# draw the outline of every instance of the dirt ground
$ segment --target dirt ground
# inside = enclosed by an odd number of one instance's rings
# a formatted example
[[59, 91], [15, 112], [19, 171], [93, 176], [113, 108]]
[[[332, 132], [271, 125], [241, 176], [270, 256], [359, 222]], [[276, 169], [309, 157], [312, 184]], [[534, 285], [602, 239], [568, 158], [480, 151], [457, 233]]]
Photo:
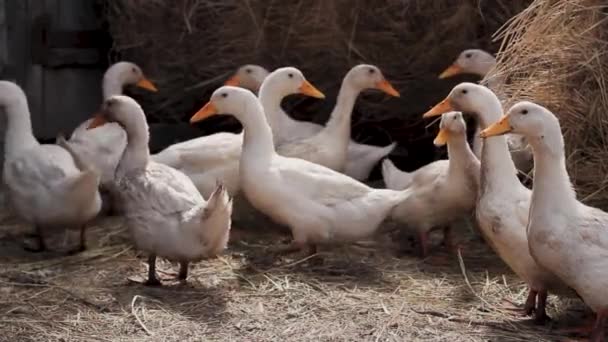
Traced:
[[[0, 219], [0, 341], [350, 341], [557, 341], [564, 338], [555, 332], [560, 328], [574, 325], [591, 314], [578, 300], [550, 297], [549, 315], [554, 319], [544, 327], [535, 326], [529, 318], [520, 317], [503, 308], [505, 299], [522, 304], [526, 295], [526, 288], [476, 236], [462, 228], [458, 238], [467, 244], [460, 255], [440, 247], [440, 237], [435, 237], [434, 257], [424, 260], [416, 257], [413, 250], [402, 253], [386, 234], [367, 244], [326, 248], [308, 260], [298, 256], [275, 257], [267, 249], [290, 238], [282, 232], [244, 229], [235, 223], [229, 249], [220, 257], [191, 265], [189, 280], [185, 283], [167, 280], [161, 288], [149, 288], [128, 279], [146, 275], [145, 255], [139, 254], [130, 246], [128, 232], [121, 218], [100, 218], [88, 231], [89, 250], [77, 255], [67, 257], [58, 252], [34, 254], [22, 250], [22, 234], [27, 231], [15, 218], [6, 213]], [[161, 260], [158, 268], [165, 279], [178, 270], [177, 265]], [[51, 247], [61, 248], [61, 241], [51, 241]]]

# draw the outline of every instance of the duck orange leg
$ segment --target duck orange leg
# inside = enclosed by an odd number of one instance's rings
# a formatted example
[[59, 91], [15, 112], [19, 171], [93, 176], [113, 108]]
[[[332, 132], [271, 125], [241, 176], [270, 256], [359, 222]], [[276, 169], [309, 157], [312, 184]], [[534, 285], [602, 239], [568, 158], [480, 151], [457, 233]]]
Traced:
[[149, 264], [148, 273], [148, 279], [145, 284], [145, 285], [150, 286], [157, 286], [161, 285], [161, 283], [158, 279], [156, 275], [156, 256], [151, 254], [148, 258], [148, 266]]
[[509, 307], [504, 307], [506, 310], [519, 312], [525, 316], [530, 316], [535, 310], [536, 304], [536, 300], [538, 292], [537, 290], [530, 289], [525, 303], [523, 308], [517, 304], [514, 303], [509, 300], [503, 300], [509, 303]]
[[79, 243], [78, 245], [67, 252], [68, 255], [74, 255], [78, 253], [82, 252], [86, 250], [86, 225], [82, 225], [79, 230]]
[[187, 262], [180, 262], [180, 268], [179, 273], [177, 277], [180, 280], [184, 281], [186, 280], [188, 275], [188, 271], [189, 263]]
[[538, 291], [538, 295], [537, 293], [538, 300], [536, 308], [534, 310], [535, 315], [535, 319], [534, 319], [536, 324], [542, 325], [551, 319], [549, 317], [546, 313], [546, 303], [548, 294], [546, 290], [542, 290]]
[[428, 256], [429, 250], [428, 246], [429, 232], [427, 231], [422, 231], [418, 233], [419, 251], [419, 257], [424, 258]]

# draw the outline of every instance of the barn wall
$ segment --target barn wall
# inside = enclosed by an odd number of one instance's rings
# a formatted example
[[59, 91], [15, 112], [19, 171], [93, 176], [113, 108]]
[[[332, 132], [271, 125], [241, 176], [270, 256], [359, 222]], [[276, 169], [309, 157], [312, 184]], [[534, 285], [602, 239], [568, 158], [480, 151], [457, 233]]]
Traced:
[[12, 79], [23, 87], [28, 97], [35, 135], [40, 139], [53, 139], [59, 132], [68, 133], [78, 124], [90, 116], [101, 101], [100, 84], [106, 62], [105, 53], [96, 39], [101, 23], [95, 9], [95, 0], [0, 0], [0, 42], [4, 42], [7, 47], [0, 52], [0, 72], [3, 79]]

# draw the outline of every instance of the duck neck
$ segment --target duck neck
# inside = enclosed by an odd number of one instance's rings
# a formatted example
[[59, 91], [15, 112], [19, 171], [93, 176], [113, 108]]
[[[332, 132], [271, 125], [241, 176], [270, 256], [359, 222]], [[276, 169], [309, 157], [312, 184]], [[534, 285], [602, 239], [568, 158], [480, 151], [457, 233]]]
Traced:
[[534, 180], [532, 200], [534, 204], [534, 209], [541, 210], [544, 208], [569, 207], [572, 202], [577, 202], [576, 198], [576, 194], [573, 188], [567, 171], [565, 158], [563, 137], [559, 131], [528, 139], [533, 150], [534, 158]]
[[122, 95], [123, 91], [123, 84], [119, 80], [115, 78], [110, 75], [106, 75], [103, 80], [102, 89], [102, 95], [104, 100], [105, 100], [112, 96], [117, 95]]
[[336, 104], [325, 127], [325, 131], [340, 137], [347, 137], [346, 141], [349, 140], [351, 132], [351, 119], [353, 110], [357, 97], [361, 91], [350, 82], [347, 76], [342, 83], [340, 90], [338, 94]]
[[449, 168], [448, 173], [451, 175], [457, 174], [460, 175], [464, 172], [471, 163], [474, 163], [477, 158], [476, 157], [471, 150], [468, 144], [465, 134], [452, 134], [449, 136], [448, 145]]
[[[490, 188], [496, 190], [512, 189], [518, 186], [522, 186], [517, 176], [517, 171], [510, 154], [505, 136], [494, 136], [483, 140], [481, 164], [481, 189], [482, 193]], [[477, 111], [478, 115], [478, 123], [483, 130], [492, 123], [497, 122], [500, 118], [502, 114], [502, 108], [499, 100], [494, 94], [490, 100]]]
[[269, 162], [275, 151], [274, 147], [272, 130], [264, 114], [261, 105], [257, 103], [249, 103], [246, 111], [247, 115], [244, 115], [243, 118], [239, 118], [244, 128], [242, 157], [254, 163], [262, 163]]
[[272, 131], [277, 135], [280, 131], [280, 126], [281, 120], [286, 119], [281, 116], [288, 116], [282, 109], [281, 102], [285, 95], [273, 90], [271, 85], [267, 83], [265, 84], [263, 83], [259, 91], [259, 99], [262, 105], [264, 112], [266, 120], [267, 125], [269, 125]]
[[495, 91], [500, 87], [504, 80], [504, 76], [500, 75], [491, 75], [491, 76], [484, 78], [487, 87]]
[[504, 75], [500, 74], [495, 74], [497, 73], [490, 74], [490, 72], [496, 65], [496, 59], [492, 59], [491, 62], [486, 63], [482, 65], [480, 70], [478, 74], [483, 80], [487, 87], [493, 90], [493, 91], [497, 91], [503, 83], [504, 83], [505, 79]]
[[123, 129], [125, 129], [127, 138], [127, 144], [124, 150], [123, 154], [116, 171], [118, 179], [134, 171], [144, 170], [147, 167], [150, 155], [149, 148], [149, 133], [147, 124], [144, 119], [143, 123], [134, 125], [123, 125]]
[[7, 119], [7, 125], [5, 133], [5, 154], [8, 156], [15, 156], [30, 148], [40, 145], [33, 134], [30, 114], [26, 98], [22, 99], [19, 99], [7, 105], [5, 108]]

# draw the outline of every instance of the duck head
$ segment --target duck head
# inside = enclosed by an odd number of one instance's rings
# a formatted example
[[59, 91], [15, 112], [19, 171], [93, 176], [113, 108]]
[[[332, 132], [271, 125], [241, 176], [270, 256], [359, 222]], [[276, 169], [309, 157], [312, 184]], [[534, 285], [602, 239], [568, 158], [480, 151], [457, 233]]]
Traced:
[[252, 91], [257, 92], [265, 78], [269, 75], [269, 71], [261, 66], [252, 64], [248, 64], [242, 66], [238, 68], [234, 75], [229, 78], [223, 85], [238, 86], [248, 89]]
[[461, 74], [475, 74], [481, 76], [485, 76], [496, 63], [496, 58], [487, 52], [479, 49], [468, 49], [461, 52], [457, 59], [439, 75], [439, 79], [443, 79], [455, 76]]
[[451, 136], [462, 136], [466, 135], [466, 124], [463, 117], [462, 113], [457, 111], [449, 112], [442, 115], [440, 123], [440, 129], [434, 141], [435, 146], [442, 146], [447, 144]]
[[345, 77], [344, 81], [359, 90], [370, 89], [378, 89], [389, 95], [396, 97], [400, 97], [399, 93], [386, 79], [379, 68], [377, 66], [366, 64], [361, 64], [352, 68]]

